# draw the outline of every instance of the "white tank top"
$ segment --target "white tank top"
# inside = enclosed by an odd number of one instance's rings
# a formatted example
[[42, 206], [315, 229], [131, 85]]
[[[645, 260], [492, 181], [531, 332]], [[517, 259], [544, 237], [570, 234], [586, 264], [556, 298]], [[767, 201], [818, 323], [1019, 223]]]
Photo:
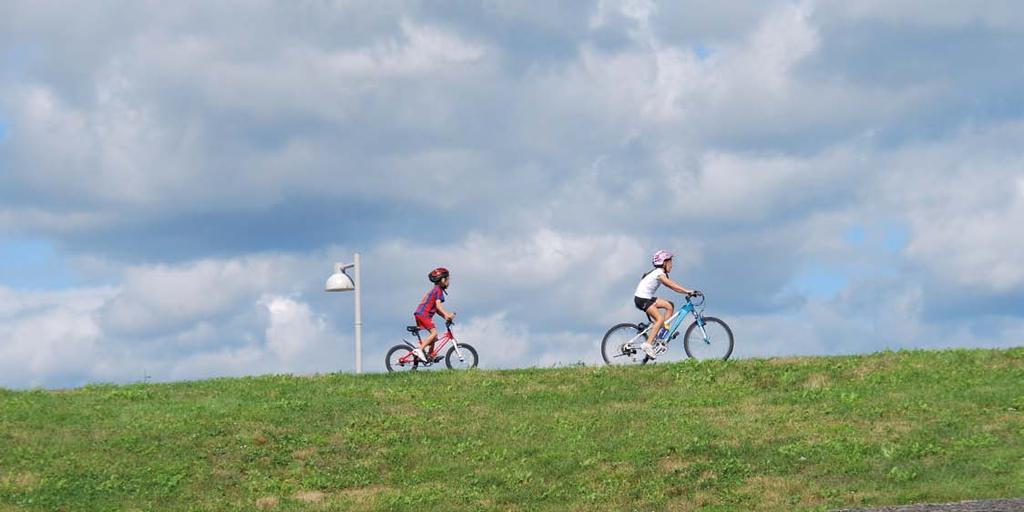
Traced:
[[661, 283], [659, 279], [660, 276], [665, 275], [664, 268], [656, 268], [644, 276], [639, 283], [635, 292], [635, 296], [644, 299], [648, 299], [652, 298], [659, 287]]

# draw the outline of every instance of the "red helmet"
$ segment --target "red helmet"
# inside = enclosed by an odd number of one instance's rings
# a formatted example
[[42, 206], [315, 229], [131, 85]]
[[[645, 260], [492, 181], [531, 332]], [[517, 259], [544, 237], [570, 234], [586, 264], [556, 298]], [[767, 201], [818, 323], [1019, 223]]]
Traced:
[[436, 283], [440, 282], [444, 278], [449, 276], [449, 269], [442, 267], [438, 267], [432, 271], [428, 274], [428, 278], [431, 282]]

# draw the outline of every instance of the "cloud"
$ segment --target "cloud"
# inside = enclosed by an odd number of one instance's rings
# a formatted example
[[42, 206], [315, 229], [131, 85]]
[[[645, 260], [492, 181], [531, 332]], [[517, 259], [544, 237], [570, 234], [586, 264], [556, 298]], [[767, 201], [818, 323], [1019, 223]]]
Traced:
[[260, 373], [305, 373], [334, 371], [351, 367], [351, 337], [339, 334], [321, 313], [314, 312], [308, 303], [295, 297], [296, 290], [309, 291], [300, 269], [308, 265], [300, 258], [265, 255], [235, 260], [206, 260], [173, 266], [140, 266], [123, 269], [121, 285], [47, 292], [0, 289], [0, 360], [4, 361], [2, 386], [69, 386], [95, 381], [135, 381], [148, 377], [165, 380]]
[[[744, 2], [710, 6], [689, 2], [599, 1], [524, 7], [513, 4], [427, 8], [415, 2], [341, 2], [292, 8], [272, 2], [92, 4], [72, 12], [36, 2], [12, 2], [0, 27], [5, 67], [0, 72], [0, 116], [7, 130], [0, 145], [0, 231], [16, 238], [44, 240], [81, 284], [53, 295], [7, 288], [3, 302], [10, 385], [67, 385], [94, 380], [176, 379], [214, 375], [351, 368], [351, 296], [321, 292], [331, 262], [361, 249], [365, 259], [365, 366], [376, 367], [427, 287], [424, 274], [438, 264], [454, 269], [451, 303], [469, 334], [485, 339], [484, 365], [508, 366], [588, 361], [608, 325], [638, 317], [629, 296], [652, 251], [665, 247], [678, 253], [676, 278], [708, 292], [712, 313], [725, 317], [738, 332], [738, 354], [832, 353], [892, 347], [939, 346], [954, 338], [969, 346], [1006, 345], [1018, 333], [1024, 284], [1016, 226], [1024, 220], [1020, 153], [1023, 75], [1014, 52], [1024, 36], [1010, 3], [936, 9], [929, 3]], [[46, 354], [62, 348], [79, 357], [61, 362]], [[827, 287], [806, 276], [841, 276]]]
[[22, 387], [53, 384], [52, 376], [75, 381], [91, 377], [89, 369], [82, 366], [82, 362], [92, 359], [101, 342], [102, 330], [91, 313], [113, 294], [111, 289], [98, 288], [53, 292], [22, 292], [0, 287], [0, 386]]
[[268, 290], [287, 290], [298, 285], [292, 272], [297, 261], [292, 257], [258, 256], [236, 260], [206, 260], [175, 266], [164, 265], [129, 267], [123, 272], [120, 293], [103, 308], [100, 319], [108, 331], [127, 335], [163, 330], [175, 326], [213, 318], [232, 311], [240, 301], [256, 297]]
[[478, 350], [480, 357], [480, 366], [487, 368], [506, 368], [515, 367], [522, 364], [524, 359], [531, 357], [532, 353], [528, 329], [523, 324], [514, 324], [508, 321], [506, 312], [502, 311], [490, 315], [474, 317], [463, 325], [455, 325], [457, 339], [461, 342], [468, 343]]

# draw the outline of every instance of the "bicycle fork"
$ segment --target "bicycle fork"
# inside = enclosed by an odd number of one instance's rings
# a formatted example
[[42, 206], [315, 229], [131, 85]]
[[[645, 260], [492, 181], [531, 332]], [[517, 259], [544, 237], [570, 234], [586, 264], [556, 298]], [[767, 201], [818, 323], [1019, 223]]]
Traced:
[[461, 350], [457, 341], [453, 338], [452, 341], [454, 349], [458, 357], [460, 362], [464, 362], [465, 360], [462, 354]]

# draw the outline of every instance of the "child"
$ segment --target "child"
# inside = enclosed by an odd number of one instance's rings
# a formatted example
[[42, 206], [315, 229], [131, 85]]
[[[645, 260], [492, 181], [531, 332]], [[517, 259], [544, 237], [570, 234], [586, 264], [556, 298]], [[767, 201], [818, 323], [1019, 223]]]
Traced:
[[673, 255], [670, 251], [659, 250], [652, 256], [652, 263], [655, 268], [644, 275], [636, 288], [634, 302], [636, 307], [647, 314], [653, 320], [646, 341], [641, 346], [642, 350], [652, 359], [656, 356], [653, 346], [653, 342], [667, 319], [671, 317], [674, 311], [674, 304], [670, 301], [653, 296], [661, 284], [679, 293], [684, 293], [691, 296], [701, 294], [696, 290], [689, 290], [672, 280], [668, 276], [672, 269], [672, 261]]
[[424, 297], [414, 313], [416, 324], [420, 328], [428, 330], [429, 334], [412, 353], [422, 361], [428, 361], [427, 355], [433, 351], [433, 345], [439, 335], [432, 319], [435, 313], [440, 313], [447, 323], [455, 318], [455, 312], [448, 312], [443, 306], [450, 279], [449, 270], [443, 267], [439, 267], [428, 273], [428, 279], [436, 285]]

